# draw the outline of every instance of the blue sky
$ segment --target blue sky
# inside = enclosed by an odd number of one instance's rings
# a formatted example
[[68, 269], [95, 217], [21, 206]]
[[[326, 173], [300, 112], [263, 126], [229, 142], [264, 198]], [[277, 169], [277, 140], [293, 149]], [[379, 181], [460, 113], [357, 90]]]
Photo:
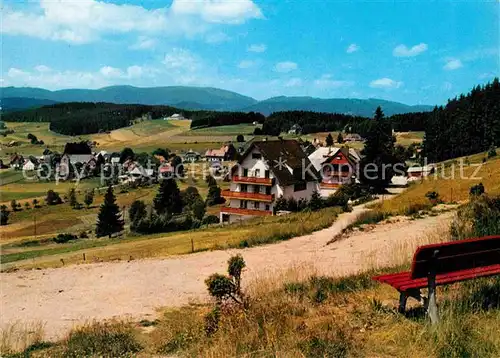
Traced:
[[1, 86], [30, 86], [50, 89], [73, 88], [97, 88], [117, 84], [141, 86], [185, 85], [210, 86], [231, 90], [260, 99], [278, 95], [319, 97], [382, 98], [410, 104], [443, 104], [446, 99], [467, 91], [474, 85], [484, 83], [500, 74], [500, 3], [496, 1], [445, 2], [439, 1], [329, 1], [225, 0], [121, 1], [74, 0], [70, 1], [45, 0], [26, 2], [6, 0], [3, 4]]

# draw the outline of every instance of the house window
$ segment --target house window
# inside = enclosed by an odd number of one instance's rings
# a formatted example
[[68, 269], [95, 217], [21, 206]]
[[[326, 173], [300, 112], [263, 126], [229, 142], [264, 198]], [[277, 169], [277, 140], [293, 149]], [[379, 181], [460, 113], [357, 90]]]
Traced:
[[248, 169], [245, 169], [244, 167], [243, 172], [243, 177], [248, 177]]
[[248, 205], [248, 202], [245, 200], [241, 200], [240, 203], [240, 208], [243, 209], [247, 209]]
[[302, 191], [306, 189], [307, 185], [307, 182], [303, 181], [294, 184], [294, 192]]
[[258, 193], [260, 192], [259, 185], [254, 185], [253, 188], [253, 193]]
[[270, 171], [269, 170], [265, 170], [265, 178], [270, 178]]
[[257, 209], [258, 211], [259, 207], [259, 202], [254, 202], [254, 209]]
[[259, 153], [252, 153], [252, 159], [261, 159], [262, 157], [263, 156]]
[[240, 187], [240, 191], [243, 192], [248, 192], [248, 185], [246, 184], [241, 184]]
[[260, 177], [260, 169], [255, 169], [255, 174], [254, 172], [255, 177]]
[[271, 195], [271, 189], [273, 188], [269, 187], [266, 187], [266, 195]]
[[268, 204], [265, 205], [265, 210], [268, 211], [270, 210], [270, 205]]

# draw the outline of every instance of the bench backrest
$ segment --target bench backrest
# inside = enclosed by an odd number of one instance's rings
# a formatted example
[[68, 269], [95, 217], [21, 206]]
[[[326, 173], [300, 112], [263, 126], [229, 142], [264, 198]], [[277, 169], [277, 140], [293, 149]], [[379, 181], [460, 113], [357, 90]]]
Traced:
[[427, 277], [432, 268], [436, 274], [444, 274], [463, 270], [490, 266], [496, 264], [500, 264], [500, 236], [486, 236], [488, 237], [476, 238], [422, 246], [417, 249], [414, 255], [412, 264], [411, 275], [412, 279]]

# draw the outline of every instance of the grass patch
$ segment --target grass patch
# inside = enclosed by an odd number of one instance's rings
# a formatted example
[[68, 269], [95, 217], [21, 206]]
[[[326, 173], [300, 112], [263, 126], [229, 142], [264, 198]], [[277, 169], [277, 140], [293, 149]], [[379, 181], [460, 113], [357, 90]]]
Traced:
[[38, 248], [20, 252], [6, 253], [0, 257], [2, 264], [11, 264], [3, 268], [16, 267], [30, 268], [39, 267], [60, 267], [62, 258], [66, 264], [75, 263], [83, 263], [82, 254], [85, 253], [88, 262], [135, 258], [154, 257], [163, 257], [176, 254], [186, 254], [192, 252], [191, 240], [193, 240], [195, 251], [199, 251], [237, 247], [246, 247], [270, 243], [306, 234], [330, 226], [336, 219], [341, 210], [337, 208], [326, 208], [315, 212], [307, 212], [295, 213], [284, 216], [275, 216], [253, 219], [229, 225], [212, 227], [189, 231], [148, 235], [138, 235], [130, 234], [121, 239], [87, 239], [77, 240], [72, 243], [60, 244], [56, 247]]

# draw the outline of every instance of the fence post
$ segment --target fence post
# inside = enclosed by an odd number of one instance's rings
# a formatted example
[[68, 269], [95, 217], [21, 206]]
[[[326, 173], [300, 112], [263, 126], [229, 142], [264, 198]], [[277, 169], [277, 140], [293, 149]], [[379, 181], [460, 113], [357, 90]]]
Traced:
[[83, 255], [83, 261], [86, 261], [86, 256], [84, 252]]
[[191, 239], [191, 248], [193, 254], [194, 252], [194, 241], [192, 237]]

